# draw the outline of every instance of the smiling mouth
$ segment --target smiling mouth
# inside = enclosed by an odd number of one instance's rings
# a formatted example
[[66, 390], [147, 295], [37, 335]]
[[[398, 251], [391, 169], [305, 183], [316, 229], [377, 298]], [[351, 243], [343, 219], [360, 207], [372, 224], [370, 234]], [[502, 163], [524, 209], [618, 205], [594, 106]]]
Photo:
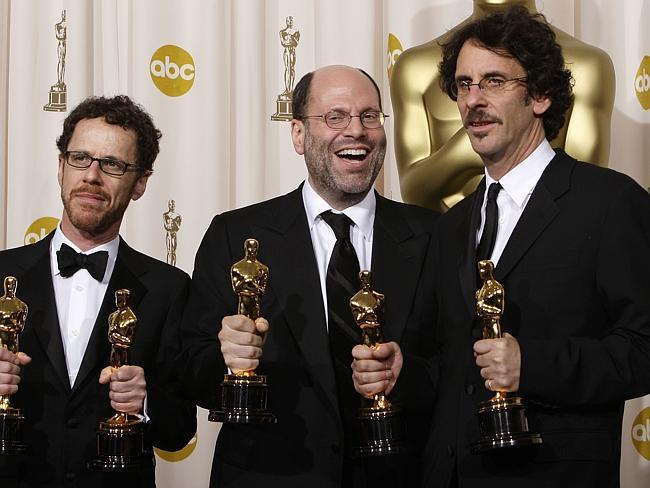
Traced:
[[368, 154], [368, 152], [366, 149], [344, 149], [335, 153], [339, 158], [345, 159], [351, 161], [359, 162], [364, 161]]

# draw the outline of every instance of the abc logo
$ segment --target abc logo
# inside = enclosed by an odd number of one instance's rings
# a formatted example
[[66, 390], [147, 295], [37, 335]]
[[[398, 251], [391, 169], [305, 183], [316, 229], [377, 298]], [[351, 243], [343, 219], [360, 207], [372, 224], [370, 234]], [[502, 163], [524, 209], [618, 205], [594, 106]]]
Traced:
[[650, 460], [650, 407], [647, 407], [640, 412], [634, 420], [631, 432], [632, 441], [636, 449], [645, 459]]
[[192, 56], [186, 50], [174, 45], [164, 45], [155, 51], [150, 62], [150, 73], [155, 86], [164, 94], [171, 97], [175, 97], [183, 95], [189, 91], [193, 85], [195, 77], [195, 68]]
[[53, 217], [41, 217], [33, 222], [28, 228], [24, 237], [24, 245], [31, 244], [38, 242], [55, 229], [58, 224], [59, 220]]
[[388, 77], [390, 81], [392, 73], [393, 68], [395, 63], [397, 59], [401, 54], [403, 50], [401, 43], [397, 37], [389, 33], [388, 41], [387, 56], [388, 56], [387, 63], [387, 67]]
[[650, 56], [645, 56], [642, 61], [638, 69], [635, 79], [635, 89], [637, 97], [642, 107], [646, 110], [650, 109]]

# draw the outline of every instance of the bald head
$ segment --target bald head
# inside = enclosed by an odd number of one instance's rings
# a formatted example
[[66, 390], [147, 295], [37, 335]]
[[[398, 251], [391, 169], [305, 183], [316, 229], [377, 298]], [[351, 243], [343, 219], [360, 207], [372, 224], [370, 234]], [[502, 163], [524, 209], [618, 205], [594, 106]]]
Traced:
[[297, 153], [304, 156], [309, 175], [308, 182], [315, 191], [335, 209], [341, 210], [361, 201], [370, 190], [383, 164], [386, 142], [379, 90], [370, 77], [361, 70], [346, 66], [328, 66], [310, 73], [301, 79], [294, 92], [294, 118], [292, 122], [292, 140]]
[[329, 65], [308, 73], [302, 77], [296, 86], [293, 92], [293, 115], [294, 119], [302, 120], [305, 115], [308, 115], [308, 106], [312, 93], [314, 78], [322, 78], [319, 82], [319, 87], [326, 86], [333, 82], [336, 82], [338, 76], [353, 76], [360, 75], [369, 82], [369, 87], [372, 87], [377, 97], [377, 104], [380, 110], [382, 109], [380, 90], [373, 78], [360, 68], [356, 68], [344, 65]]

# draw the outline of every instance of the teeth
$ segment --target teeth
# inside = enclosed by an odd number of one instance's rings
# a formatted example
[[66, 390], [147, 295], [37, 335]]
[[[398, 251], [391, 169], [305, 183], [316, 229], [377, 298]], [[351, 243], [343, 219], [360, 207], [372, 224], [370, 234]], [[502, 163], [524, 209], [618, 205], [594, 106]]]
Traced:
[[365, 149], [345, 149], [337, 153], [337, 155], [342, 156], [364, 156], [368, 153]]

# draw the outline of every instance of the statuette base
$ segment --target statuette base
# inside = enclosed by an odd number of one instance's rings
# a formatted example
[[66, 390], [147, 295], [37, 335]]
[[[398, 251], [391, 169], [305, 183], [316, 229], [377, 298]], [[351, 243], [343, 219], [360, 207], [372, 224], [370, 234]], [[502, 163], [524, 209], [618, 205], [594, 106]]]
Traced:
[[497, 395], [489, 401], [481, 402], [478, 413], [479, 423], [480, 439], [470, 447], [473, 454], [479, 454], [504, 448], [528, 446], [542, 444], [543, 440], [540, 434], [530, 432], [528, 424], [525, 405], [521, 397], [505, 397]]
[[225, 375], [224, 380], [221, 385], [222, 398], [221, 399], [221, 410], [210, 410], [208, 420], [214, 422], [259, 424], [264, 423], [277, 423], [277, 418], [267, 408], [267, 397], [268, 387], [265, 376], [253, 374], [249, 376], [231, 375]]
[[144, 424], [138, 421], [124, 424], [115, 424], [101, 421], [97, 433], [97, 457], [87, 463], [87, 468], [93, 471], [114, 472], [127, 472], [141, 469], [150, 461], [150, 457], [146, 455], [144, 448]]
[[355, 451], [355, 455], [359, 457], [380, 456], [397, 454], [403, 451], [404, 447], [403, 441], [405, 432], [403, 420], [400, 415], [400, 411], [399, 407], [389, 404], [382, 406], [378, 406], [376, 401], [372, 406], [359, 409], [358, 419], [360, 424], [360, 432], [361, 444]]
[[27, 446], [22, 440], [22, 422], [24, 418], [20, 410], [11, 408], [8, 411], [0, 413], [0, 455], [16, 455], [21, 454], [27, 451]]

